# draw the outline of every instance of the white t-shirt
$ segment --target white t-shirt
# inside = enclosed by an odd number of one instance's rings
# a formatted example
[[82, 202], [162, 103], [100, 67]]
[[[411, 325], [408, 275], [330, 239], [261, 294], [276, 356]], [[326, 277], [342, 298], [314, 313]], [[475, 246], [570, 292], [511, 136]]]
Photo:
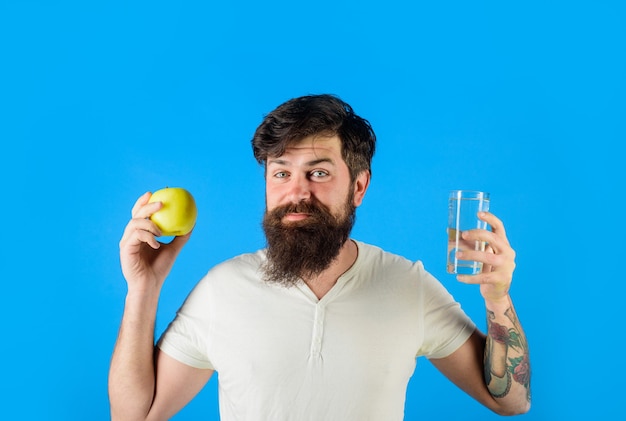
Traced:
[[320, 301], [305, 284], [289, 288], [263, 282], [260, 269], [265, 259], [264, 250], [239, 256], [214, 267], [195, 287], [159, 341], [160, 350], [192, 367], [213, 369], [218, 372], [221, 421], [261, 421], [332, 421], [403, 420], [407, 384], [415, 369], [416, 357], [439, 358], [448, 356], [468, 339], [475, 327], [444, 287], [424, 269], [421, 262], [414, 263], [373, 246], [357, 242], [359, 252], [355, 263]]

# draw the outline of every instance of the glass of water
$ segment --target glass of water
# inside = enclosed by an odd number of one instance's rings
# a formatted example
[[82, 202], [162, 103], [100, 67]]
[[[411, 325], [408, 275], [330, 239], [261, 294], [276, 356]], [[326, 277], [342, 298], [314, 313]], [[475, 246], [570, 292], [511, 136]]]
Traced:
[[480, 241], [467, 241], [462, 238], [462, 233], [467, 230], [480, 229], [487, 229], [487, 223], [479, 219], [477, 213], [483, 211], [489, 211], [489, 193], [479, 191], [463, 190], [452, 190], [449, 196], [447, 233], [448, 235], [448, 245], [447, 272], [453, 274], [465, 274], [474, 275], [480, 273], [482, 269], [482, 263], [469, 260], [461, 260], [456, 257], [457, 251], [470, 250], [477, 250], [484, 251], [486, 242]]

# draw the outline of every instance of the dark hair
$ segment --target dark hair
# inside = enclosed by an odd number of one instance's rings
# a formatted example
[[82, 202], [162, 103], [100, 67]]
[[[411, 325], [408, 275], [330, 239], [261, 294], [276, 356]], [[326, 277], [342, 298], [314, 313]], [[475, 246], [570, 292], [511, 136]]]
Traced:
[[353, 182], [361, 172], [366, 170], [371, 173], [371, 161], [375, 151], [376, 136], [368, 121], [356, 115], [350, 105], [333, 95], [327, 94], [311, 95], [294, 98], [282, 104], [266, 116], [255, 132], [252, 141], [253, 152], [257, 161], [262, 164], [266, 162], [268, 157], [274, 157], [282, 155], [288, 145], [311, 135], [333, 136], [337, 135], [342, 143], [342, 156], [348, 167]]

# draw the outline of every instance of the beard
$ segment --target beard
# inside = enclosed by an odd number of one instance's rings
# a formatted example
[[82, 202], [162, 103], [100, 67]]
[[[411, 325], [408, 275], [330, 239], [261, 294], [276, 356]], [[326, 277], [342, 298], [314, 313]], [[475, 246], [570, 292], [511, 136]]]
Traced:
[[[330, 266], [333, 261], [337, 258], [342, 247], [348, 239], [356, 218], [356, 208], [353, 204], [352, 193], [344, 205], [340, 215], [334, 216], [327, 207], [315, 199], [310, 201], [278, 207], [265, 213], [262, 225], [266, 236], [267, 244], [267, 261], [263, 268], [265, 281], [280, 284], [284, 286], [292, 286], [296, 284], [302, 279], [309, 279], [319, 274]], [[305, 213], [310, 216], [304, 220], [284, 223], [282, 218], [288, 213]]]

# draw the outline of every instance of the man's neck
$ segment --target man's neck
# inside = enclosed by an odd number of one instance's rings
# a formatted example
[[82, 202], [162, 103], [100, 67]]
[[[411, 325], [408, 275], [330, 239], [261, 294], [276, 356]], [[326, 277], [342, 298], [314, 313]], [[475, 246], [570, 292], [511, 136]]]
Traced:
[[358, 254], [358, 248], [354, 240], [348, 239], [341, 248], [337, 257], [328, 268], [315, 277], [304, 279], [304, 281], [311, 290], [316, 296], [320, 300], [330, 291], [337, 282], [340, 276], [344, 274], [356, 261]]

